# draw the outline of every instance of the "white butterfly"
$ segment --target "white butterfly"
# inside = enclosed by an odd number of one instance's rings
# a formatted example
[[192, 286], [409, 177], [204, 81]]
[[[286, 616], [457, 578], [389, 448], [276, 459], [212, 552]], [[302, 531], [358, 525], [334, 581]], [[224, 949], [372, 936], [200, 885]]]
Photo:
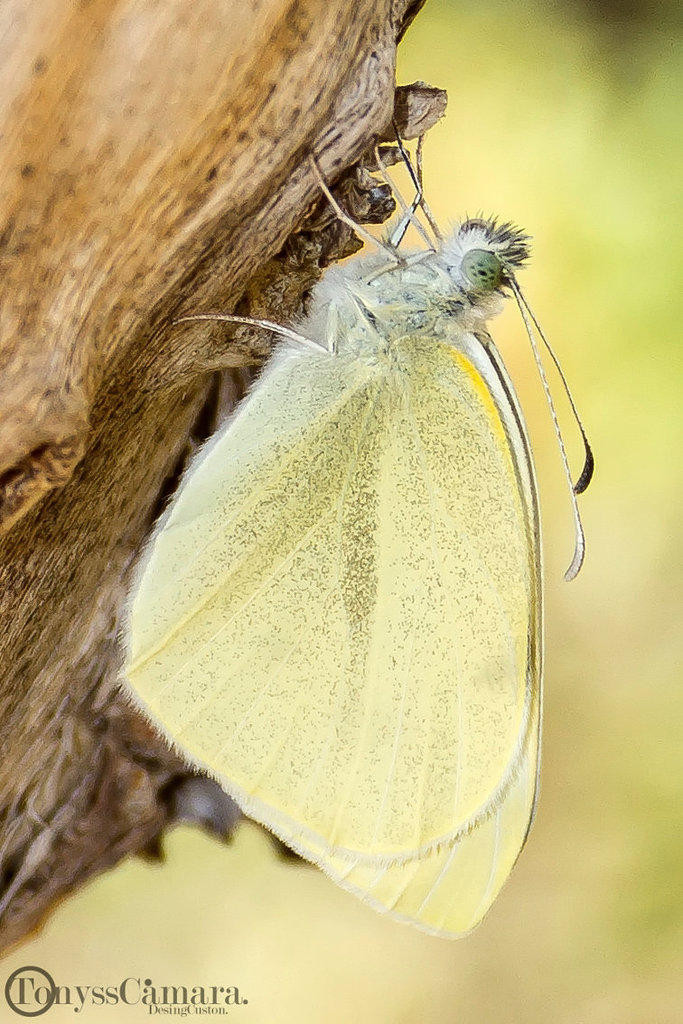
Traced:
[[363, 256], [328, 272], [314, 293], [310, 316], [282, 342], [250, 394], [196, 458], [142, 558], [129, 611], [127, 676], [140, 707], [191, 761], [216, 776], [243, 809], [345, 887], [391, 915], [438, 935], [462, 935], [479, 923], [510, 873], [530, 829], [537, 789], [541, 705], [542, 597], [538, 501], [529, 443], [513, 387], [484, 325], [501, 306], [504, 290], [528, 255], [527, 237], [510, 225], [469, 219], [434, 249], [415, 255]]

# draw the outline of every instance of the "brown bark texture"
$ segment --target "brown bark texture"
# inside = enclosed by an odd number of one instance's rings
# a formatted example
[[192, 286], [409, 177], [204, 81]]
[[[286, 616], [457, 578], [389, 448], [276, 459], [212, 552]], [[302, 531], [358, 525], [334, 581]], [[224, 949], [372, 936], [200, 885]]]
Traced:
[[[164, 827], [189, 817], [227, 836], [239, 812], [210, 780], [194, 777], [117, 692], [120, 664], [118, 623], [131, 566], [193, 446], [213, 429], [217, 415], [238, 396], [245, 367], [264, 361], [273, 339], [263, 332], [203, 323], [172, 327], [180, 314], [220, 310], [285, 322], [298, 312], [323, 266], [357, 247], [353, 234], [331, 214], [310, 167], [309, 153], [358, 219], [381, 220], [389, 211], [389, 198], [358, 162], [371, 144], [392, 130], [395, 44], [422, 0], [91, 0], [6, 0], [0, 7], [0, 87], [2, 126], [0, 185], [0, 530], [0, 948], [6, 948], [40, 923], [55, 902], [129, 853], [158, 855]], [[423, 129], [441, 101], [418, 89], [401, 93], [397, 114]]]

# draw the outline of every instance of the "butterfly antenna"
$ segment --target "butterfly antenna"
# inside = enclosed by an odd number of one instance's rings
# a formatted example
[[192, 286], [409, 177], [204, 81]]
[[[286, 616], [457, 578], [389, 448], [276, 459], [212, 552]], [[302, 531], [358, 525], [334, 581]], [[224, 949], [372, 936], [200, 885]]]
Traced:
[[377, 238], [362, 225], [352, 219], [340, 205], [330, 190], [322, 175], [316, 159], [313, 155], [309, 155], [309, 162], [320, 188], [335, 212], [339, 220], [351, 227], [366, 242], [383, 250], [394, 263], [401, 263], [401, 257], [392, 246]]
[[577, 496], [586, 490], [592, 479], [595, 467], [593, 452], [579, 414], [566, 378], [558, 358], [547, 339], [539, 323], [521, 290], [517, 284], [518, 294], [518, 303], [520, 299], [533, 323], [555, 366], [570, 404], [571, 409], [581, 435], [584, 447], [584, 464], [580, 475], [573, 487], [574, 492]]
[[[508, 273], [508, 281], [517, 302], [525, 326], [551, 415], [560, 451], [565, 475], [568, 482], [575, 529], [575, 548], [572, 561], [564, 576], [568, 583], [578, 575], [584, 560], [585, 552], [585, 537], [578, 506], [577, 495], [586, 489], [592, 476], [594, 464], [593, 455], [565, 378], [557, 359], [527, 304], [516, 280], [512, 274]], [[549, 386], [533, 331], [534, 327], [551, 354], [569, 398], [585, 446], [585, 463], [577, 483], [573, 485], [567, 453]]]

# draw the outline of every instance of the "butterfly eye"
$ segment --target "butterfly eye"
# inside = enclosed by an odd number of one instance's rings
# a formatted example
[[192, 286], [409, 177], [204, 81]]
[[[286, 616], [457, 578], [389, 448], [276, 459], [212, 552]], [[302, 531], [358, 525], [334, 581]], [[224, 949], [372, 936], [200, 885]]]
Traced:
[[463, 256], [461, 268], [464, 274], [475, 290], [484, 292], [493, 291], [500, 287], [504, 281], [504, 268], [499, 258], [492, 251], [481, 249], [471, 249]]

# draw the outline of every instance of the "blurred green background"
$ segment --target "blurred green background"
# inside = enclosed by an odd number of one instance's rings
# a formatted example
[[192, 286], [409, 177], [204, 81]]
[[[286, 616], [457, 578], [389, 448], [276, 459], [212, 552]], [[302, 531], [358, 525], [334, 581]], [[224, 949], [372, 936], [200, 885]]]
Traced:
[[[175, 985], [237, 985], [249, 1001], [229, 1014], [245, 1024], [414, 1024], [674, 1024], [683, 1020], [683, 603], [682, 599], [683, 395], [677, 301], [683, 276], [681, 24], [674, 4], [429, 1], [401, 45], [399, 82], [421, 79], [449, 90], [449, 113], [426, 140], [426, 193], [441, 225], [479, 211], [512, 219], [534, 235], [534, 259], [521, 278], [529, 300], [561, 358], [596, 451], [597, 477], [581, 503], [589, 542], [585, 569], [571, 586], [561, 580], [572, 549], [570, 513], [553, 436], [518, 314], [511, 307], [492, 328], [518, 386], [537, 454], [544, 513], [547, 593], [547, 656], [544, 752], [540, 808], [532, 836], [508, 884], [481, 927], [467, 939], [448, 943], [383, 919], [311, 869], [277, 859], [267, 838], [247, 824], [228, 848], [195, 831], [179, 829], [168, 838], [165, 867], [131, 860], [60, 907], [41, 934], [4, 960], [2, 978], [24, 963], [42, 965], [62, 984], [114, 985], [129, 975]], [[82, 1015], [118, 1023], [142, 1019], [145, 1009], [120, 1007], [87, 1008]], [[558, 397], [574, 465], [581, 465], [572, 423]], [[53, 1008], [45, 1020], [74, 1021], [73, 1009]]]

